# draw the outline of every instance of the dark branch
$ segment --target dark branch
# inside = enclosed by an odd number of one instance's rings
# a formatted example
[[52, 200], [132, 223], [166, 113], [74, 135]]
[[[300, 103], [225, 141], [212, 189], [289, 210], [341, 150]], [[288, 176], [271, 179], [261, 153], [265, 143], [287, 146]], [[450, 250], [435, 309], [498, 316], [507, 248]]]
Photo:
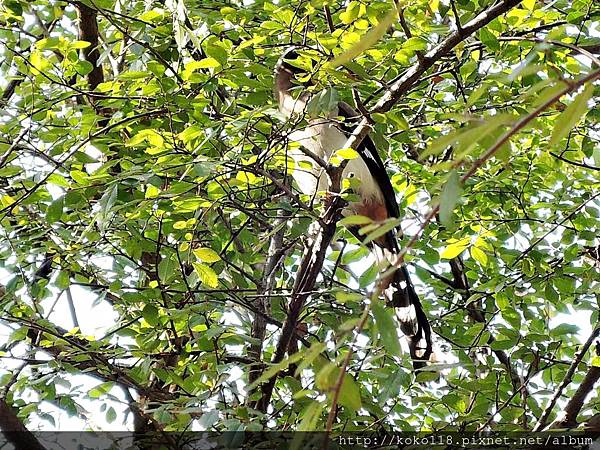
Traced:
[[[577, 369], [583, 358], [595, 340], [600, 334], [600, 326], [596, 326], [589, 337], [575, 357], [565, 376], [556, 391], [554, 395], [546, 407], [541, 417], [533, 430], [534, 431], [540, 431], [544, 429], [552, 412], [554, 407], [561, 396], [565, 388], [570, 384]], [[573, 406], [573, 412], [575, 412], [575, 406]], [[584, 397], [587, 395], [587, 392]]]
[[0, 399], [0, 428], [8, 441], [13, 445], [16, 450], [46, 450], [32, 433], [25, 426], [12, 407], [4, 399]]
[[82, 50], [85, 60], [92, 64], [92, 70], [88, 75], [88, 81], [90, 86], [90, 90], [94, 90], [98, 85], [104, 81], [104, 76], [102, 68], [99, 64], [99, 32], [97, 18], [97, 11], [80, 2], [75, 3], [78, 15], [79, 39], [90, 43], [90, 45]]

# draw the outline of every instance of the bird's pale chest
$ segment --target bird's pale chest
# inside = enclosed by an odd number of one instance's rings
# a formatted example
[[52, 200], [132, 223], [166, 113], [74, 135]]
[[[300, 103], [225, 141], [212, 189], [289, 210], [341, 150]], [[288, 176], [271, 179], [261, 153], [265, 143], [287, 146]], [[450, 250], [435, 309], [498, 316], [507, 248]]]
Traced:
[[[344, 148], [347, 140], [346, 134], [341, 130], [336, 122], [323, 119], [315, 119], [304, 129], [290, 134], [289, 138], [327, 162], [337, 150]], [[291, 155], [296, 162], [293, 176], [302, 192], [312, 196], [318, 191], [326, 191], [329, 187], [329, 181], [324, 169], [300, 148], [292, 148]], [[343, 173], [343, 177], [353, 177], [360, 181], [358, 192], [364, 202], [377, 201], [383, 201], [381, 191], [363, 159], [359, 157], [348, 161]], [[353, 207], [358, 205], [349, 205]]]

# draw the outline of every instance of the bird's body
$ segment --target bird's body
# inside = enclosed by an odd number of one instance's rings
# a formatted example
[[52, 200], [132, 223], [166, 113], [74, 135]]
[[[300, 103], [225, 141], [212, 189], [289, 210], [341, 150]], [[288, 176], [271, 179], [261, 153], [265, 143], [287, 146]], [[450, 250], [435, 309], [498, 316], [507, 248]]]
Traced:
[[[347, 140], [348, 136], [334, 118], [342, 115], [337, 107], [331, 112], [329, 120], [319, 119], [312, 121], [306, 128], [294, 132], [289, 135], [290, 140], [294, 141], [323, 160], [328, 162], [336, 151], [343, 148]], [[292, 174], [302, 192], [312, 196], [318, 191], [327, 191], [329, 184], [328, 177], [324, 169], [317, 164], [306, 152], [299, 148], [292, 148], [289, 155], [296, 161], [297, 166]], [[384, 203], [383, 195], [379, 186], [371, 176], [369, 169], [362, 158], [356, 158], [348, 161], [343, 171], [343, 178], [354, 177], [362, 181], [357, 188], [360, 199], [374, 203]], [[359, 213], [361, 204], [351, 203], [348, 209], [344, 211], [345, 215]]]
[[[329, 112], [328, 118], [313, 119], [305, 129], [295, 131], [289, 135], [289, 139], [298, 143], [303, 147], [323, 160], [328, 161], [336, 150], [343, 148], [347, 140], [347, 135], [335, 120], [336, 117], [344, 117], [339, 105]], [[320, 167], [314, 159], [301, 149], [294, 148], [290, 150], [290, 155], [296, 163], [296, 167], [292, 174], [302, 192], [308, 195], [312, 196], [318, 191], [328, 190], [328, 178], [323, 167]], [[300, 95], [297, 99], [290, 93], [294, 86], [291, 76], [277, 76], [275, 82], [275, 91], [281, 112], [290, 117], [294, 114], [303, 114], [306, 107], [306, 96]], [[359, 187], [361, 197], [383, 200], [381, 191], [375, 182], [370, 182], [369, 169], [361, 157], [348, 161], [343, 173], [343, 177], [354, 176], [361, 180], [368, 180]], [[344, 104], [347, 112], [353, 110], [349, 105]], [[280, 69], [285, 73], [285, 69], [280, 65]]]
[[[288, 138], [302, 146], [290, 149], [289, 154], [295, 163], [292, 175], [300, 190], [305, 194], [313, 196], [319, 191], [328, 191], [329, 181], [326, 171], [315, 159], [328, 163], [333, 154], [344, 147], [360, 116], [349, 104], [339, 101], [325, 117], [309, 119], [306, 127], [290, 134]], [[343, 211], [344, 215], [360, 214], [378, 222], [391, 217], [399, 217], [400, 213], [393, 188], [382, 161], [371, 138], [367, 135], [356, 149], [360, 156], [348, 161], [343, 172], [343, 178], [353, 177], [360, 182], [355, 190], [359, 200], [350, 203]], [[401, 328], [409, 338], [409, 346], [413, 360], [428, 360], [432, 352], [430, 328], [419, 299], [410, 280], [407, 268], [403, 266], [382, 280], [382, 288], [389, 303], [399, 308]], [[289, 117], [304, 114], [310, 95], [305, 91], [298, 96], [293, 95], [295, 76], [299, 70], [286, 61], [299, 57], [294, 48], [285, 52], [276, 67], [274, 92], [281, 112]], [[399, 251], [395, 229], [376, 240], [371, 247], [379, 262], [386, 261], [391, 264], [396, 264]], [[423, 367], [423, 362], [415, 362], [415, 367]], [[360, 239], [356, 229], [350, 229]]]

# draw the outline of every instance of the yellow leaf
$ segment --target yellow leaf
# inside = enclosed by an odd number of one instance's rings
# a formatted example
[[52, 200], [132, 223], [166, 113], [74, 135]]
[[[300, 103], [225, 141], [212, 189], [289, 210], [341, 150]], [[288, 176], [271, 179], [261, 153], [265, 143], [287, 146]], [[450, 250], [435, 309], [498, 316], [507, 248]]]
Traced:
[[193, 262], [192, 264], [196, 273], [203, 284], [205, 284], [212, 288], [216, 288], [218, 285], [218, 279], [217, 275], [212, 268], [205, 264]]
[[446, 248], [441, 254], [440, 257], [444, 259], [450, 259], [454, 258], [459, 255], [469, 246], [470, 242], [470, 238], [465, 238], [449, 244]]
[[221, 65], [215, 58], [210, 57], [199, 60], [196, 65], [195, 63], [195, 68], [212, 68], [217, 67]]
[[336, 151], [336, 155], [346, 160], [350, 160], [358, 158], [360, 156], [357, 151], [351, 148], [344, 148]]
[[200, 248], [193, 250], [194, 255], [200, 260], [207, 263], [212, 263], [221, 260], [220, 256], [216, 252], [209, 248]]
[[253, 173], [245, 171], [241, 171], [236, 174], [236, 179], [240, 181], [244, 182], [248, 184], [253, 184], [258, 178]]
[[375, 44], [386, 32], [389, 27], [395, 22], [398, 16], [396, 8], [392, 8], [384, 18], [380, 20], [378, 24], [362, 36], [359, 42], [332, 60], [327, 64], [331, 68], [335, 68], [353, 60]]
[[474, 244], [475, 246], [489, 251], [493, 251], [493, 246], [482, 237], [487, 233], [484, 233], [476, 239]]
[[8, 194], [1, 197], [0, 198], [0, 205], [4, 207], [7, 207], [15, 203], [15, 199], [9, 195]]
[[178, 221], [173, 224], [173, 228], [178, 230], [182, 230], [186, 228], [187, 226], [187, 221]]
[[77, 40], [70, 43], [70, 47], [76, 49], [81, 49], [89, 47], [91, 44], [90, 42], [86, 41]]
[[145, 197], [146, 199], [155, 198], [157, 197], [159, 193], [159, 189], [156, 186], [152, 185], [148, 185], [147, 189], [146, 190]]
[[477, 247], [471, 247], [470, 252], [471, 256], [483, 266], [487, 266], [488, 260], [487, 254], [484, 251]]

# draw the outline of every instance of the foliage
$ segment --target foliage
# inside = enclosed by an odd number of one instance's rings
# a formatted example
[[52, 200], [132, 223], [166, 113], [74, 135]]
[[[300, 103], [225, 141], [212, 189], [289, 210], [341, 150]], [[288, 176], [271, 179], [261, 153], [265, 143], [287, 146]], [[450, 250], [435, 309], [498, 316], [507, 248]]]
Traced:
[[[378, 275], [365, 248], [341, 225], [301, 319], [305, 328], [292, 356], [269, 369], [311, 222], [322, 213], [321, 202], [300, 196], [291, 182], [287, 135], [303, 124], [284, 121], [272, 98], [273, 66], [290, 42], [320, 49], [305, 54], [317, 89], [331, 88], [318, 98], [360, 99], [367, 111], [406, 70], [428, 57], [428, 51], [494, 1], [417, 1], [401, 3], [401, 19], [391, 21], [389, 1], [222, 2], [209, 0], [56, 2], [11, 0], [0, 5], [0, 90], [0, 256], [4, 294], [0, 299], [5, 337], [0, 372], [5, 398], [26, 422], [53, 421], [48, 405], [85, 419], [90, 404], [104, 409], [107, 422], [130, 420], [114, 409], [122, 402], [140, 425], [173, 431], [197, 427], [220, 430], [279, 428], [306, 430], [325, 429], [336, 380], [341, 379], [335, 431], [380, 426], [389, 429], [531, 429], [569, 368], [582, 337], [598, 322], [600, 202], [599, 87], [590, 82], [548, 106], [489, 159], [477, 160], [504, 133], [562, 89], [598, 69], [600, 5], [592, 0], [524, 1], [461, 41], [436, 61], [389, 110], [373, 114], [373, 138], [388, 169], [402, 210], [406, 245], [437, 198], [442, 200], [441, 219], [428, 224], [405, 255], [437, 337], [437, 372], [413, 373], [409, 359], [396, 344], [394, 312], [378, 300], [357, 338], [356, 328]], [[101, 82], [94, 81], [93, 47], [80, 34], [77, 12], [88, 10], [98, 22]], [[261, 382], [277, 376], [267, 411], [258, 408]], [[567, 395], [579, 385], [594, 355], [584, 355]], [[340, 69], [324, 63], [348, 50], [357, 54]], [[600, 411], [595, 398], [582, 409], [582, 420]], [[74, 388], [86, 375], [96, 382], [88, 391]], [[460, 177], [478, 162], [482, 165], [463, 184]], [[380, 20], [393, 22], [388, 31], [376, 27]], [[355, 46], [367, 32], [372, 42]], [[365, 226], [360, 217], [344, 220]], [[266, 321], [266, 334], [255, 331]], [[353, 347], [347, 366], [342, 363]]]

